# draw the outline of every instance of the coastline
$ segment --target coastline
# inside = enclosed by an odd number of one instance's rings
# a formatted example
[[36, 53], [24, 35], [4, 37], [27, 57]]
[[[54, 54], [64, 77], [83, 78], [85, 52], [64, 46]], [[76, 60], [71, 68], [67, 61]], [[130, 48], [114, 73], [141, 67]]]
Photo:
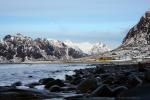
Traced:
[[[120, 60], [119, 62], [119, 60], [115, 60], [101, 61], [95, 61], [93, 60], [89, 61], [91, 60], [83, 61], [67, 61], [57, 60], [55, 61], [32, 61], [20, 62], [16, 63], [18, 62], [12, 62], [0, 63], [1, 64], [111, 64], [122, 65], [137, 64], [139, 63], [138, 61], [128, 60], [129, 61], [124, 61]], [[149, 63], [150, 60], [146, 60], [144, 61], [140, 61], [140, 63], [144, 63]]]
[[[107, 62], [107, 64], [95, 64], [96, 67], [92, 68], [89, 68], [74, 70], [75, 74], [73, 75], [66, 75], [65, 80], [56, 79], [50, 78], [45, 78], [41, 79], [37, 82], [29, 83], [26, 85], [22, 85], [21, 81], [13, 83], [12, 85], [8, 86], [0, 86], [1, 94], [6, 94], [4, 95], [0, 95], [0, 99], [7, 98], [4, 100], [9, 100], [9, 98], [13, 96], [14, 99], [17, 100], [21, 99], [23, 100], [28, 99], [26, 100], [31, 100], [34, 98], [38, 99], [40, 98], [44, 98], [41, 100], [52, 98], [58, 98], [55, 100], [59, 100], [61, 97], [62, 99], [63, 100], [91, 100], [96, 97], [98, 99], [93, 99], [95, 100], [99, 100], [108, 98], [108, 100], [115, 100], [115, 98], [124, 98], [128, 97], [131, 98], [136, 94], [137, 96], [138, 97], [143, 98], [142, 92], [143, 93], [144, 92], [145, 93], [144, 97], [148, 95], [142, 90], [138, 89], [140, 88], [149, 89], [150, 87], [150, 86], [145, 85], [145, 83], [148, 84], [150, 79], [150, 72], [147, 73], [149, 74], [145, 74], [150, 68], [149, 66], [141, 64], [133, 64], [125, 63], [125, 61], [123, 65], [117, 64], [112, 64]], [[131, 92], [131, 94], [125, 94], [131, 91], [140, 91], [139, 94], [134, 93], [135, 92]], [[41, 87], [42, 85], [42, 90], [37, 88], [37, 87]], [[25, 97], [21, 95], [25, 95], [29, 98], [23, 98]], [[11, 94], [11, 93], [15, 93], [16, 94]], [[135, 90], [132, 89], [137, 89]]]

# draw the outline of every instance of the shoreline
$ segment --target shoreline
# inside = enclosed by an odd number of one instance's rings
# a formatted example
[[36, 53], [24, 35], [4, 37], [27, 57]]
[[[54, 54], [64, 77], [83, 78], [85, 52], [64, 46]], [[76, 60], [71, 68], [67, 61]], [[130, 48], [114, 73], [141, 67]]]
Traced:
[[[65, 80], [50, 78], [44, 78], [40, 79], [36, 82], [28, 83], [24, 85], [21, 81], [19, 81], [15, 82], [8, 86], [0, 86], [0, 94], [4, 94], [5, 95], [0, 95], [0, 99], [5, 100], [10, 100], [8, 99], [12, 98], [15, 100], [43, 100], [56, 98], [54, 99], [56, 100], [102, 100], [100, 99], [114, 100], [118, 98], [124, 98], [128, 97], [132, 98], [135, 94], [136, 96], [142, 98], [138, 100], [142, 100], [145, 96], [149, 95], [150, 89], [149, 91], [150, 86], [148, 86], [144, 84], [149, 84], [150, 80], [150, 71], [147, 70], [150, 69], [150, 64], [146, 65], [147, 64], [131, 64], [127, 63], [122, 65], [115, 63], [117, 64], [112, 64], [107, 62], [107, 64], [95, 64], [95, 68], [90, 68], [80, 69], [74, 70], [74, 74], [72, 75], [67, 75], [65, 76]], [[146, 93], [145, 90], [141, 90], [141, 88], [147, 89]], [[140, 91], [137, 93], [135, 93], [131, 91]], [[144, 97], [142, 93], [145, 93]], [[147, 73], [148, 72], [148, 74], [144, 74]], [[129, 92], [130, 94], [127, 93]]]
[[[43, 99], [41, 100], [52, 98], [57, 98], [56, 100], [60, 98], [62, 98], [62, 100], [91, 100], [96, 97], [98, 99], [93, 99], [95, 100], [100, 100], [103, 98], [108, 98], [108, 100], [115, 100], [115, 98], [122, 98], [131, 97], [135, 94], [143, 99], [142, 94], [144, 91], [145, 95], [144, 96], [148, 94], [149, 96], [149, 92], [146, 94], [144, 90], [139, 90], [139, 88], [149, 89], [150, 87], [149, 85], [144, 85], [149, 83], [150, 79], [150, 72], [147, 73], [149, 74], [145, 74], [150, 68], [149, 66], [140, 64], [136, 65], [127, 63], [126, 65], [108, 64], [96, 64], [96, 67], [92, 68], [79, 69], [74, 71], [76, 73], [73, 75], [66, 75], [65, 80], [56, 79], [50, 78], [45, 78], [41, 79], [37, 82], [30, 83], [26, 85], [22, 85], [22, 82], [16, 82], [9, 86], [0, 86], [0, 90], [1, 90], [0, 94], [6, 94], [4, 95], [0, 95], [0, 99], [3, 98], [7, 98], [12, 97], [12, 95], [15, 100], [17, 99], [15, 98], [28, 99], [21, 96], [22, 94], [26, 95], [29, 99], [27, 100], [31, 100], [34, 98], [38, 99], [43, 97]], [[43, 90], [35, 88], [38, 86], [43, 86]], [[139, 93], [137, 94], [133, 92], [130, 93], [130, 91], [139, 91]], [[20, 86], [23, 87], [28, 87], [26, 88], [16, 88]], [[16, 94], [11, 94], [11, 93], [15, 93]], [[8, 99], [3, 99], [6, 100], [10, 100]], [[137, 90], [132, 90], [135, 89]], [[127, 93], [129, 92], [130, 94]], [[33, 94], [35, 95], [30, 95]]]
[[[23, 62], [15, 63], [17, 62], [13, 63], [12, 62], [4, 63], [0, 63], [0, 65], [5, 64], [110, 64], [123, 65], [136, 64], [140, 63], [136, 61], [136, 62], [131, 60], [129, 61], [120, 61], [116, 60], [106, 61], [67, 61], [69, 62], [65, 61], [61, 61], [57, 60], [59, 61], [33, 61]], [[144, 64], [145, 63], [150, 63], [149, 61], [150, 61], [150, 60], [145, 61], [143, 61], [139, 62]]]

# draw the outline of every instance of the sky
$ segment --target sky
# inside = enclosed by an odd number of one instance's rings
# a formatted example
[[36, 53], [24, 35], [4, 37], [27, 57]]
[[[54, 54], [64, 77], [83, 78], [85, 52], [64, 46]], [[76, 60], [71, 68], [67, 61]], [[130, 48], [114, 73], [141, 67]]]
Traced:
[[39, 37], [43, 38], [47, 38], [63, 40], [71, 40], [77, 42], [89, 41], [90, 42], [102, 42], [106, 44], [109, 48], [115, 48], [120, 45], [128, 30], [136, 24], [144, 13], [146, 11], [150, 8], [150, 0], [0, 0], [0, 38], [7, 34], [12, 34], [21, 33], [30, 37], [35, 38]]

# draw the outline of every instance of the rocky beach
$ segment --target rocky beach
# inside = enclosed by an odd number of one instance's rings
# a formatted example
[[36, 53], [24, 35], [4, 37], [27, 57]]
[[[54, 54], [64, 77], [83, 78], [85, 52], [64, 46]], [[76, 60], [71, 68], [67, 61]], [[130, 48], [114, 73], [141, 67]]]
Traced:
[[150, 83], [150, 65], [149, 63], [127, 64], [115, 64], [111, 63], [113, 64], [96, 64], [92, 65], [97, 67], [91, 68], [80, 69], [74, 70], [74, 75], [67, 75], [65, 76], [65, 80], [50, 78], [43, 78], [38, 81], [39, 82], [34, 82], [26, 84], [22, 84], [21, 80], [12, 84], [7, 86], [1, 86], [0, 89], [0, 99], [3, 100], [116, 100], [146, 100], [149, 98], [150, 86], [149, 81]]
[[23, 0], [0, 0], [0, 43], [0, 100], [150, 100], [150, 24], [150, 9], [146, 10], [149, 6], [150, 2], [149, 0], [134, 1], [128, 0], [121, 1], [121, 0], [47, 0], [40, 1], [34, 0], [27, 1]]

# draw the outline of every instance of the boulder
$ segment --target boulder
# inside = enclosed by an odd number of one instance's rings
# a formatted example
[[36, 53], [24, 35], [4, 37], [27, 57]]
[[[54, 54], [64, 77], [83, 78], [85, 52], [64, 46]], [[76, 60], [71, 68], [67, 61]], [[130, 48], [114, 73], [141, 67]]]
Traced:
[[123, 74], [122, 76], [122, 74], [117, 76], [117, 81], [115, 83], [120, 85], [124, 84], [124, 86], [127, 82], [128, 78], [129, 77]]
[[105, 79], [110, 76], [110, 73], [102, 73], [104, 74], [99, 74], [99, 76], [103, 79]]
[[103, 82], [103, 84], [112, 84], [116, 81], [117, 81], [115, 76], [110, 76], [106, 78]]
[[18, 95], [20, 94], [16, 92], [3, 92], [1, 93], [0, 94], [0, 100], [19, 100], [20, 99], [25, 100], [27, 98], [25, 97], [26, 98], [22, 98]]
[[49, 92], [44, 90], [30, 89], [20, 89], [9, 87], [0, 87], [0, 100], [41, 100], [51, 98], [61, 97], [59, 96], [57, 95], [59, 94], [53, 94]]
[[144, 74], [144, 79], [146, 82], [150, 82], [150, 70], [147, 70]]
[[96, 66], [94, 73], [97, 74], [101, 74], [106, 72], [104, 68], [105, 67]]
[[21, 86], [23, 84], [19, 81], [14, 83], [10, 86], [16, 87], [17, 86]]
[[71, 98], [66, 100], [115, 100], [115, 98], [111, 97], [83, 97], [79, 98], [80, 97], [76, 98]]
[[65, 80], [69, 81], [70, 83], [73, 79], [73, 76], [67, 75], [65, 75]]
[[136, 76], [133, 76], [129, 78], [127, 82], [128, 82], [128, 86], [129, 88], [133, 88], [133, 87], [141, 85], [143, 82], [141, 79]]
[[31, 75], [29, 75], [28, 78], [33, 78], [33, 76]]
[[31, 83], [24, 85], [30, 88], [33, 88], [38, 85], [40, 85], [40, 83], [38, 82], [35, 82]]
[[90, 93], [97, 88], [98, 84], [96, 79], [94, 78], [89, 78], [91, 79], [86, 79], [81, 82], [77, 87], [77, 90], [82, 93]]
[[49, 90], [51, 91], [49, 92], [60, 92], [61, 90], [60, 86], [56, 85], [52, 85], [54, 86], [51, 86]]
[[97, 77], [95, 78], [97, 81], [99, 85], [102, 81], [101, 77]]
[[138, 71], [141, 72], [145, 72], [146, 70], [144, 64], [141, 64], [139, 61], [138, 66]]
[[16, 89], [16, 87], [8, 86], [0, 86], [0, 94], [2, 92], [6, 92], [12, 90], [12, 89]]
[[54, 79], [52, 78], [42, 78], [44, 79], [40, 79], [39, 82], [40, 84], [45, 85], [49, 82], [54, 81]]
[[72, 81], [70, 83], [74, 85], [78, 85], [82, 80], [83, 79], [79, 76], [75, 77], [74, 77]]
[[125, 86], [119, 86], [113, 89], [113, 96], [115, 96], [116, 98], [116, 96], [124, 91], [128, 90], [129, 89]]
[[71, 87], [64, 86], [66, 87], [61, 87], [62, 91], [66, 92], [69, 91], [67, 92], [72, 91], [76, 90], [76, 87], [70, 86]]
[[138, 87], [136, 87], [132, 89], [130, 89], [121, 93], [117, 96], [116, 100], [149, 100], [150, 96], [150, 85], [148, 84], [144, 84], [146, 85], [142, 85]]
[[51, 86], [56, 85], [60, 86], [61, 87], [65, 86], [64, 82], [62, 80], [58, 79], [51, 81], [46, 84], [45, 87], [45, 88], [49, 89]]
[[83, 98], [83, 94], [72, 94], [74, 95], [69, 95], [64, 98], [64, 100], [83, 100], [79, 98]]
[[111, 88], [108, 86], [104, 84], [102, 85], [97, 88], [97, 89], [92, 92], [91, 96], [102, 97], [112, 97], [113, 96], [113, 92]]

